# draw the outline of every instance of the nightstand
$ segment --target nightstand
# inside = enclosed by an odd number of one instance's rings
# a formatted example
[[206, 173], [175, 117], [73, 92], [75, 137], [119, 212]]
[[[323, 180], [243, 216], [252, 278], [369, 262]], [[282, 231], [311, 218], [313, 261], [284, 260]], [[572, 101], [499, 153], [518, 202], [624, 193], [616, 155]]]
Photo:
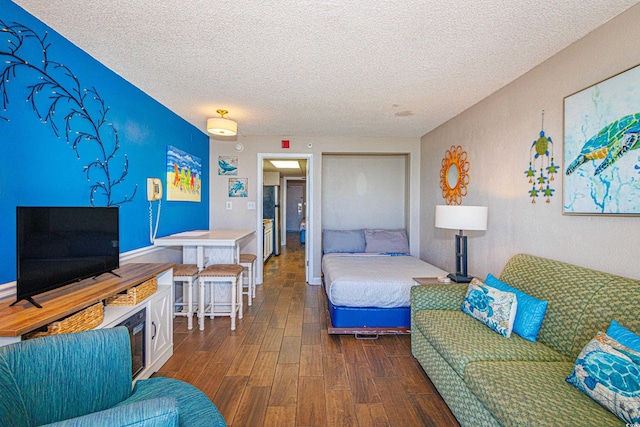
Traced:
[[412, 279], [420, 285], [428, 285], [439, 284], [443, 284], [443, 282], [438, 281], [438, 277], [415, 277]]

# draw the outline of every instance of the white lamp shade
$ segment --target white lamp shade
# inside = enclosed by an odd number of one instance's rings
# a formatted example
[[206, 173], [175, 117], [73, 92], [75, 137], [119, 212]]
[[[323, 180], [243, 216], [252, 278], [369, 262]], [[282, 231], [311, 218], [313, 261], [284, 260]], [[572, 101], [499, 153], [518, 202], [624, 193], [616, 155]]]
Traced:
[[483, 206], [440, 205], [436, 205], [435, 210], [435, 227], [440, 228], [462, 230], [487, 230], [487, 220], [488, 208]]
[[218, 118], [209, 118], [207, 121], [207, 131], [211, 133], [216, 135], [227, 136], [233, 136], [237, 134], [237, 123], [231, 120], [220, 117]]

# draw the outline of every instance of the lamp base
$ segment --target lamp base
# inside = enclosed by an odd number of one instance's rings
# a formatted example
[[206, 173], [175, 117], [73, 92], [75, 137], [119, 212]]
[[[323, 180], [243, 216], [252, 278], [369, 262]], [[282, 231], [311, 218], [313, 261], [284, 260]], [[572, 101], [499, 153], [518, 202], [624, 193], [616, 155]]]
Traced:
[[458, 274], [454, 274], [452, 273], [447, 276], [451, 279], [451, 280], [457, 283], [468, 283], [472, 281], [473, 277], [469, 276], [465, 276]]

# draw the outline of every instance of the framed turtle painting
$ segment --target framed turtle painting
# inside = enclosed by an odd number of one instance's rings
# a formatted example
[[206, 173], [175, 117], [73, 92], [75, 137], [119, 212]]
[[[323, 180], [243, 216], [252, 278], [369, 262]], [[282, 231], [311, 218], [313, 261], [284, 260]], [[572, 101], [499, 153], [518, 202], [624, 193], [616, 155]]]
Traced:
[[640, 215], [640, 130], [640, 65], [639, 65], [564, 98], [564, 151], [563, 214], [602, 215]]

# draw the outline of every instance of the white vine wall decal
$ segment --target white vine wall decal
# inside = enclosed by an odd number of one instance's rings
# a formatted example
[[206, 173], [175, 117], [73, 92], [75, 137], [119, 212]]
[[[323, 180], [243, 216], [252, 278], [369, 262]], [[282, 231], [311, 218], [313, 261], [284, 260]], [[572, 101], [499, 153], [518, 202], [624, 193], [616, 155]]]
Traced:
[[0, 27], [6, 41], [0, 48], [1, 70], [0, 92], [3, 110], [0, 114], [0, 119], [10, 121], [4, 114], [10, 104], [8, 87], [15, 80], [19, 82], [29, 81], [26, 87], [26, 100], [40, 121], [49, 125], [56, 137], [61, 138], [61, 133], [80, 160], [80, 145], [92, 143], [91, 149], [98, 153], [95, 159], [84, 166], [83, 172], [89, 182], [89, 200], [91, 205], [102, 204], [109, 206], [117, 206], [133, 200], [137, 190], [137, 184], [133, 189], [132, 193], [118, 198], [114, 195], [114, 188], [123, 183], [128, 173], [129, 165], [127, 155], [122, 153], [121, 172], [114, 172], [109, 163], [116, 161], [120, 149], [119, 136], [116, 128], [107, 119], [109, 109], [95, 87], [83, 88], [77, 76], [64, 64], [49, 59], [47, 50], [51, 46], [47, 39], [47, 31], [42, 37], [26, 26], [14, 22], [9, 25], [0, 19]]

